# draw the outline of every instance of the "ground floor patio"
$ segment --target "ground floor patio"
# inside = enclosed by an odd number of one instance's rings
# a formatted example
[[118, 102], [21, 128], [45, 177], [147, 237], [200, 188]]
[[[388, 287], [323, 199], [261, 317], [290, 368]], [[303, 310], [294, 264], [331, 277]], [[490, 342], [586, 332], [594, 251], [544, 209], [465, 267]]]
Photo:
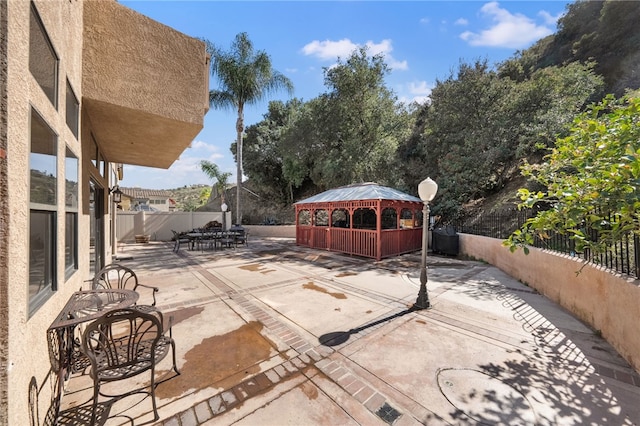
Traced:
[[[214, 251], [181, 249], [174, 254], [172, 243], [127, 244], [119, 247], [120, 262], [136, 270], [141, 283], [159, 287], [157, 307], [173, 319], [172, 333], [177, 345], [179, 376], [173, 377], [169, 356], [159, 366], [158, 377], [168, 379], [156, 387], [160, 424], [175, 426], [200, 425], [373, 425], [463, 424], [554, 425], [602, 424], [633, 425], [640, 419], [640, 378], [604, 340], [549, 300], [488, 264], [445, 257], [428, 257], [431, 310], [409, 311], [418, 293], [420, 252], [379, 261], [298, 247], [294, 239], [252, 239], [248, 246]], [[110, 425], [142, 424], [152, 419], [150, 398], [136, 395], [125, 398], [101, 399]], [[66, 383], [63, 408], [71, 425], [86, 408], [93, 391], [87, 372], [75, 375]], [[148, 376], [112, 384], [114, 393], [148, 384]], [[148, 296], [141, 292], [140, 303]]]

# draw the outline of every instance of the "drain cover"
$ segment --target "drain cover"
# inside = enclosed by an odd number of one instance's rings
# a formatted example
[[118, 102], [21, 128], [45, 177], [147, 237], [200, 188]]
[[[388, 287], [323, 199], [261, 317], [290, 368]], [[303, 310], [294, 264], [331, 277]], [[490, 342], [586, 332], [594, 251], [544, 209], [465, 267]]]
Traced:
[[383, 406], [380, 407], [376, 413], [379, 417], [387, 423], [391, 425], [401, 414], [399, 411], [392, 407], [387, 403], [385, 402]]

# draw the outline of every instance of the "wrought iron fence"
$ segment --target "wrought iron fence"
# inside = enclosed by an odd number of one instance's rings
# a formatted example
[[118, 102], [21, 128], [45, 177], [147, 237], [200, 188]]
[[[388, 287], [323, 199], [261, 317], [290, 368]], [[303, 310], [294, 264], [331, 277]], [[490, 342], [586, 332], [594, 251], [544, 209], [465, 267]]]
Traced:
[[[623, 238], [608, 245], [605, 251], [599, 254], [594, 254], [587, 250], [581, 252], [577, 251], [573, 240], [567, 235], [552, 233], [548, 239], [535, 239], [534, 246], [540, 248], [551, 250], [579, 257], [597, 265], [605, 267], [617, 273], [640, 280], [640, 237], [629, 232]], [[476, 216], [454, 221], [447, 225], [453, 225], [457, 232], [479, 235], [501, 239], [505, 239], [524, 224], [526, 220], [538, 213], [528, 210], [519, 210], [515, 209], [511, 211], [498, 213], [483, 213]], [[599, 241], [598, 231], [591, 231], [590, 236], [593, 241]]]

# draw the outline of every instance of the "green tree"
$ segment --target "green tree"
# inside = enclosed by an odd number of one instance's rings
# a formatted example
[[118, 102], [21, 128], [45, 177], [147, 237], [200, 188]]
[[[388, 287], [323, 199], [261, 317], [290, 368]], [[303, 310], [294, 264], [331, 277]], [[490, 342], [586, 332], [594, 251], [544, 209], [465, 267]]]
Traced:
[[255, 51], [253, 44], [249, 39], [247, 33], [243, 32], [236, 35], [229, 51], [222, 50], [210, 42], [206, 42], [208, 52], [211, 56], [211, 74], [218, 79], [220, 88], [209, 92], [209, 101], [212, 108], [231, 108], [237, 111], [236, 132], [237, 132], [236, 145], [237, 181], [236, 208], [237, 222], [242, 224], [241, 195], [243, 168], [243, 157], [244, 109], [246, 105], [255, 104], [278, 90], [284, 89], [290, 93], [293, 93], [293, 84], [287, 77], [272, 68], [270, 56], [265, 51]]
[[281, 145], [283, 135], [295, 122], [297, 114], [304, 106], [302, 100], [293, 99], [284, 103], [280, 101], [273, 101], [269, 103], [268, 111], [260, 122], [247, 127], [244, 143], [244, 159], [245, 173], [256, 187], [260, 187], [260, 193], [273, 199], [276, 202], [284, 204], [293, 202], [293, 193], [292, 182], [284, 175], [284, 160]]
[[330, 91], [307, 103], [296, 112], [295, 122], [282, 136], [282, 145], [284, 176], [295, 186], [303, 185], [309, 178], [320, 190], [363, 181], [375, 181], [388, 184], [391, 177], [389, 163], [394, 159], [399, 140], [409, 134], [408, 115], [384, 82], [388, 69], [381, 56], [368, 57], [366, 47], [355, 51], [344, 61], [339, 60], [337, 65], [325, 70], [325, 84]]
[[[533, 244], [535, 238], [547, 239], [552, 232], [567, 235], [574, 241], [578, 252], [589, 248], [593, 254], [603, 253], [613, 242], [621, 240], [624, 235], [630, 233], [640, 234], [640, 94], [617, 101], [611, 95], [576, 118], [570, 135], [557, 141], [556, 145], [541, 164], [526, 164], [523, 168], [523, 174], [543, 185], [547, 191], [531, 192], [525, 188], [518, 191], [521, 201], [520, 208], [533, 208], [542, 204], [550, 208], [530, 219], [503, 243], [513, 251], [522, 246], [527, 254], [527, 246]], [[598, 231], [596, 240], [590, 230]]]
[[[214, 185], [217, 191], [221, 198], [221, 204], [224, 204], [226, 199], [226, 190], [228, 186], [228, 180], [232, 173], [226, 172], [221, 172], [217, 165], [207, 160], [202, 160], [200, 163], [201, 169], [210, 179], [215, 180]], [[210, 196], [212, 191], [204, 192], [208, 190], [206, 188], [202, 190], [201, 197], [201, 202], [205, 193], [206, 195], [205, 202]]]
[[488, 67], [486, 61], [477, 61], [473, 64], [461, 64], [456, 76], [452, 75], [445, 81], [438, 81], [431, 94], [431, 102], [416, 114], [416, 126], [420, 126], [398, 151], [399, 163], [411, 165], [405, 168], [403, 183], [413, 189], [426, 175], [434, 178], [439, 184], [438, 198], [434, 205], [434, 213], [455, 217], [461, 214], [463, 205], [501, 190], [519, 171], [519, 165], [523, 158], [538, 160], [542, 157], [541, 148], [552, 147], [558, 135], [566, 134], [568, 126], [592, 95], [599, 92], [603, 82], [593, 72], [590, 67], [576, 63], [565, 67], [552, 67], [536, 70], [520, 81], [521, 75], [515, 80], [510, 76], [502, 77]]
[[316, 176], [321, 177], [323, 186], [330, 187], [365, 181], [374, 181], [384, 184], [392, 184], [393, 175], [388, 163], [393, 161], [400, 139], [406, 138], [409, 134], [408, 115], [392, 91], [386, 87], [384, 79], [389, 74], [389, 69], [381, 55], [368, 56], [367, 49], [363, 47], [353, 52], [344, 62], [339, 61], [337, 65], [325, 70], [325, 84], [330, 90], [328, 94], [328, 109], [322, 117], [321, 125], [324, 130], [325, 154], [318, 158], [314, 167]]

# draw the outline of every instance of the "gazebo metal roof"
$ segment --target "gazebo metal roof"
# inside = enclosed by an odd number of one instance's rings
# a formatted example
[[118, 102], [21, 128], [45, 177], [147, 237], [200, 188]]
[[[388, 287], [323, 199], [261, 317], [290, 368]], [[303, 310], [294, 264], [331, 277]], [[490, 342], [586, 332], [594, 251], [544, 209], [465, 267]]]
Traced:
[[347, 201], [368, 200], [378, 199], [417, 202], [423, 203], [420, 199], [395, 189], [379, 185], [375, 183], [362, 183], [358, 184], [353, 184], [329, 190], [297, 202], [293, 204], [303, 204], [329, 202]]

